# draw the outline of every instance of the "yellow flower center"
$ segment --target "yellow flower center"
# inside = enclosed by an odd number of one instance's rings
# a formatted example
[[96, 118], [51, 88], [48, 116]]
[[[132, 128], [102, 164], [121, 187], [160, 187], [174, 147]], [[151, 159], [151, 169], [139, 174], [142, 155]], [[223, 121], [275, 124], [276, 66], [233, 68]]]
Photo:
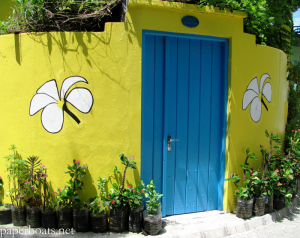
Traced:
[[64, 100], [59, 100], [61, 99], [57, 100], [57, 105], [61, 110], [63, 108]]
[[258, 96], [261, 101], [263, 95], [262, 92], [261, 93], [260, 91]]

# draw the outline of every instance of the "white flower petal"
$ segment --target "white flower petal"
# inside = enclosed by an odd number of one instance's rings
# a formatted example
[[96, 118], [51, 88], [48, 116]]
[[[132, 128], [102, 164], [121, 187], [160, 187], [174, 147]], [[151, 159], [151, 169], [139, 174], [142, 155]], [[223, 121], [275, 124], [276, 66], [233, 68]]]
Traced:
[[252, 119], [254, 122], [258, 122], [260, 120], [262, 111], [262, 104], [258, 97], [257, 97], [252, 101], [250, 109], [250, 115]]
[[259, 97], [258, 96], [253, 90], [248, 90], [244, 93], [243, 100], [243, 110], [245, 110], [254, 99], [255, 97]]
[[258, 83], [258, 79], [255, 77], [256, 78], [252, 79], [247, 88], [247, 90], [253, 90], [258, 95], [260, 91], [259, 90]]
[[51, 80], [47, 82], [40, 87], [37, 91], [38, 94], [46, 94], [55, 99], [56, 100], [60, 99], [59, 98], [58, 91], [57, 87], [56, 82], [55, 80]]
[[66, 102], [67, 101], [80, 111], [84, 113], [88, 113], [91, 109], [93, 104], [93, 97], [91, 93], [88, 89], [84, 88], [76, 88], [72, 90], [71, 91], [66, 98]]
[[50, 104], [44, 108], [43, 113], [42, 111], [41, 119], [43, 126], [48, 132], [52, 133], [56, 133], [60, 131], [62, 129], [64, 118], [62, 109], [58, 107], [56, 103], [52, 103], [54, 104]]
[[262, 91], [263, 85], [266, 79], [271, 77], [268, 75], [270, 74], [266, 74], [262, 75], [260, 82], [260, 91]]
[[78, 82], [83, 82], [87, 83], [87, 82], [83, 77], [78, 76], [74, 76], [66, 78], [62, 84], [60, 96], [62, 100], [65, 96], [65, 95], [71, 86]]
[[268, 101], [269, 102], [271, 102], [272, 98], [272, 87], [270, 83], [266, 83], [263, 89], [262, 93]]
[[36, 113], [40, 110], [47, 106], [47, 105], [52, 103], [56, 103], [56, 100], [50, 96], [45, 94], [35, 94], [32, 99], [30, 105], [30, 116], [34, 115]]

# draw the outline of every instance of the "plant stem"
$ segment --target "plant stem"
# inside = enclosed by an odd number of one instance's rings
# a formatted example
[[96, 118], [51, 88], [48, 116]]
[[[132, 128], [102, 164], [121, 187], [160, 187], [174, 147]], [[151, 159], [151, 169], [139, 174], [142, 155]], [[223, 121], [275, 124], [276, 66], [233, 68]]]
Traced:
[[[47, 190], [46, 192], [46, 185], [47, 187], [46, 182], [47, 184], [46, 179], [47, 179], [45, 176], [44, 183], [44, 187], [43, 185], [44, 191], [44, 209], [45, 211], [45, 207], [47, 196], [49, 194], [46, 194]], [[45, 174], [47, 174], [47, 169], [45, 169]]]
[[238, 184], [237, 186], [236, 182], [234, 182], [235, 185], [238, 189]]
[[122, 182], [122, 187], [120, 189], [120, 195], [121, 197], [123, 192], [124, 186], [126, 173], [127, 167], [128, 169], [128, 164], [126, 164], [123, 175]]
[[270, 136], [270, 152], [267, 160], [264, 166], [264, 169], [262, 177], [262, 181], [264, 180], [265, 174], [268, 168], [268, 166], [273, 154], [273, 150], [272, 139]]
[[[244, 167], [243, 174], [244, 182], [246, 182], [246, 171]], [[248, 154], [245, 160], [245, 163], [243, 164], [246, 164], [249, 157]]]
[[15, 179], [17, 178], [13, 177], [14, 179], [13, 178], [14, 183], [15, 195], [16, 200], [16, 204], [18, 207], [18, 202], [16, 188], [17, 190], [16, 185], [17, 187]]

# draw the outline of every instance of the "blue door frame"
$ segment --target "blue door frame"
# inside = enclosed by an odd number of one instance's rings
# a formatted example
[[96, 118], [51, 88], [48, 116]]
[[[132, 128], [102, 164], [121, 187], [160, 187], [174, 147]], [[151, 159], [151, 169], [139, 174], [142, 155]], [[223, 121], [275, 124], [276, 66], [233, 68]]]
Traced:
[[[224, 181], [227, 115], [228, 73], [228, 40], [223, 38], [152, 31], [144, 30], [142, 45], [142, 120], [141, 143], [141, 178], [146, 183], [153, 179], [158, 191], [164, 194], [162, 201], [162, 208], [163, 216], [177, 214], [196, 212], [209, 210], [222, 209], [223, 205]], [[180, 140], [170, 142], [172, 150], [168, 151], [168, 137]]]

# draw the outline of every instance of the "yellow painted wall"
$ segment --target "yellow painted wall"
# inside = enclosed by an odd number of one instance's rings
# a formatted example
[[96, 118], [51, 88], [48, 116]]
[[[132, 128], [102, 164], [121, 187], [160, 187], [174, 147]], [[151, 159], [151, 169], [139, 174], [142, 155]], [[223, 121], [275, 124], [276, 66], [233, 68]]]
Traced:
[[[85, 179], [84, 198], [95, 195], [95, 183], [98, 176], [107, 177], [116, 165], [123, 170], [118, 156], [122, 151], [127, 155], [135, 154], [138, 168], [135, 172], [128, 171], [128, 181], [133, 182], [139, 179], [140, 164], [141, 126], [141, 50], [143, 29], [224, 37], [229, 39], [229, 69], [228, 112], [226, 163], [226, 178], [230, 171], [234, 172], [241, 171], [239, 165], [244, 159], [247, 146], [259, 156], [259, 144], [268, 145], [264, 135], [265, 129], [273, 130], [283, 136], [286, 119], [287, 84], [286, 77], [286, 56], [283, 52], [269, 47], [256, 45], [254, 36], [243, 33], [243, 13], [219, 11], [209, 8], [200, 9], [196, 6], [176, 3], [149, 1], [131, 1], [128, 7], [126, 23], [107, 23], [103, 33], [57, 33], [11, 34], [0, 37], [0, 63], [1, 91], [0, 124], [1, 138], [0, 149], [2, 157], [9, 153], [8, 148], [12, 143], [16, 144], [24, 158], [37, 154], [48, 168], [49, 176], [53, 181], [54, 188], [64, 185], [69, 176], [65, 174], [66, 165], [74, 159], [79, 159], [84, 163], [88, 163], [90, 172]], [[64, 78], [77, 75], [83, 77], [87, 80], [89, 84], [79, 83], [73, 86], [85, 87], [92, 92], [94, 99], [92, 110], [86, 114], [81, 113], [71, 106], [68, 108], [82, 121], [79, 125], [66, 114], [62, 130], [55, 134], [48, 133], [41, 124], [41, 111], [33, 116], [29, 116], [29, 105], [38, 88], [51, 79], [56, 79], [59, 91]], [[265, 73], [270, 74], [273, 93], [272, 102], [268, 104], [269, 112], [263, 108], [261, 121], [255, 123], [250, 119], [249, 107], [244, 111], [242, 107], [242, 99], [248, 85], [253, 78], [259, 78]], [[224, 210], [232, 211], [235, 206], [232, 184], [225, 182], [224, 203]], [[186, 15], [192, 15], [198, 18], [200, 23], [197, 28], [187, 28], [181, 24], [181, 18]], [[5, 178], [3, 166], [0, 173]]]
[[[140, 164], [140, 76], [138, 72], [137, 53], [139, 55], [137, 39], [133, 38], [131, 42], [128, 41], [128, 34], [124, 29], [124, 24], [107, 24], [105, 33], [46, 33], [10, 35], [0, 36], [0, 42], [1, 81], [3, 85], [1, 96], [3, 103], [0, 110], [1, 117], [0, 130], [2, 135], [0, 148], [1, 156], [7, 155], [9, 146], [14, 143], [23, 157], [26, 158], [31, 155], [38, 155], [48, 169], [49, 179], [53, 181], [53, 188], [62, 187], [69, 178], [66, 173], [68, 164], [74, 159], [80, 159], [82, 163], [89, 163], [89, 170], [83, 191], [85, 198], [96, 195], [95, 185], [98, 177], [108, 177], [108, 173], [112, 174], [115, 165], [123, 170], [124, 166], [120, 162], [119, 155], [122, 151], [126, 155], [135, 155], [139, 167]], [[82, 121], [79, 125], [65, 112], [64, 124], [62, 129], [59, 133], [51, 134], [44, 129], [41, 122], [41, 112], [30, 117], [29, 108], [31, 99], [39, 88], [47, 81], [56, 78], [59, 91], [64, 78], [77, 75], [85, 78], [89, 84], [78, 83], [73, 86], [88, 88], [92, 92], [94, 99], [92, 110], [86, 114], [81, 113], [69, 104], [68, 108]], [[131, 181], [139, 178], [139, 169], [127, 171], [127, 178]], [[0, 174], [5, 177], [2, 169]], [[134, 53], [128, 55], [128, 51]]]
[[11, 16], [13, 11], [12, 9], [14, 5], [12, 1], [13, 0], [1, 0], [0, 3], [0, 21], [3, 21], [8, 18], [7, 17]]

